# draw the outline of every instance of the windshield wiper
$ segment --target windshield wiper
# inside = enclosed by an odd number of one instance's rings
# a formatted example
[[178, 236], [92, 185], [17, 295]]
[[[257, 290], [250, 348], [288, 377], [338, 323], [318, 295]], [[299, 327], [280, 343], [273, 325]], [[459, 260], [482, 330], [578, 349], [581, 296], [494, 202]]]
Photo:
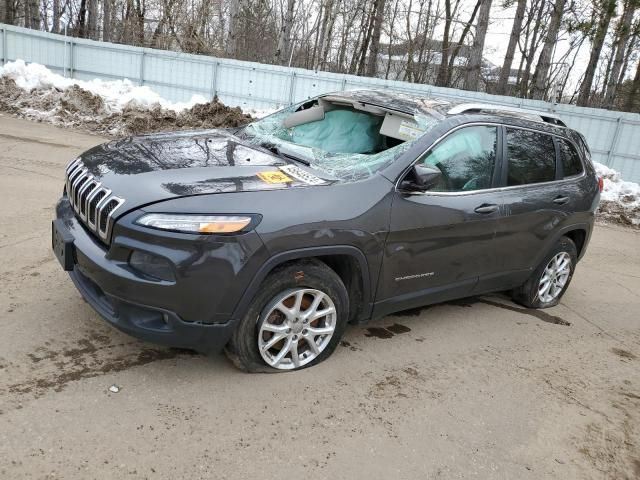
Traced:
[[264, 147], [277, 155], [285, 157], [300, 163], [306, 166], [311, 166], [311, 162], [306, 159], [293, 154], [275, 145], [265, 145]]

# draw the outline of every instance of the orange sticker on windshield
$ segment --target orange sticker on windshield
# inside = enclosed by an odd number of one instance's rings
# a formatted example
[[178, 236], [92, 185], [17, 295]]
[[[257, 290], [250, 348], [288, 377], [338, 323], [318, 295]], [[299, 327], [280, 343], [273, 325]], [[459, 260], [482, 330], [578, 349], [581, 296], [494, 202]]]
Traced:
[[279, 171], [266, 171], [257, 173], [257, 176], [262, 180], [267, 183], [274, 184], [288, 183], [294, 181], [290, 177]]

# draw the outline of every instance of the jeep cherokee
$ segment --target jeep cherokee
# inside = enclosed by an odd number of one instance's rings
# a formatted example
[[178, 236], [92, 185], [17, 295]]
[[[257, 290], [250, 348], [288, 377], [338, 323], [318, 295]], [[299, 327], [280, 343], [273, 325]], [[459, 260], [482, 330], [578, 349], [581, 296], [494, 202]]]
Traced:
[[602, 186], [594, 171], [585, 139], [553, 115], [482, 104], [459, 104], [390, 92], [356, 91], [323, 95], [284, 109], [240, 128], [153, 134], [112, 141], [88, 150], [67, 166], [65, 187], [52, 226], [52, 249], [86, 301], [113, 326], [132, 335], [152, 342], [209, 353], [225, 349], [236, 365], [248, 371], [293, 370], [317, 364], [331, 355], [349, 322], [361, 322], [406, 309], [494, 291], [510, 291], [516, 302], [533, 309], [556, 305], [568, 287], [578, 260], [586, 253]]

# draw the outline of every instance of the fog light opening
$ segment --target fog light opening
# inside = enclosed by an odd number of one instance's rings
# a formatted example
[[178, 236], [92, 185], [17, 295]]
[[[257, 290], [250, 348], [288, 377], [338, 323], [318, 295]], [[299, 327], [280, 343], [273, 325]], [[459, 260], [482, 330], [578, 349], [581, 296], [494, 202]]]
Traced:
[[134, 250], [130, 255], [128, 263], [133, 269], [153, 279], [174, 282], [175, 278], [173, 268], [168, 260], [159, 256], [138, 250]]

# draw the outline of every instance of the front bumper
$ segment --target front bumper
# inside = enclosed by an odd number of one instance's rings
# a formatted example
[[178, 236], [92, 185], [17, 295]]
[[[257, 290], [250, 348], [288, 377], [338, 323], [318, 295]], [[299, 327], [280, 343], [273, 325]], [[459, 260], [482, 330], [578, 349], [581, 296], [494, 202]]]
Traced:
[[[54, 237], [54, 250], [84, 299], [111, 325], [128, 334], [146, 341], [174, 347], [191, 349], [204, 353], [214, 353], [223, 350], [238, 323], [233, 314], [248, 284], [266, 251], [257, 234], [253, 232], [233, 238], [228, 237], [220, 239], [151, 232], [135, 225], [134, 219], [140, 212], [117, 219], [111, 244], [107, 247], [85, 228], [75, 216], [65, 196], [57, 206], [55, 223], [63, 233], [64, 242], [73, 243], [66, 256], [60, 256], [61, 242]], [[170, 263], [175, 275], [175, 282], [151, 278], [129, 265], [128, 258], [133, 250], [139, 250], [162, 257]]]
[[101, 317], [114, 327], [127, 334], [145, 341], [172, 347], [191, 349], [206, 354], [219, 352], [223, 349], [235, 329], [236, 323], [231, 320], [223, 324], [204, 324], [185, 322], [174, 312], [137, 304], [105, 293], [100, 287], [82, 273], [77, 264], [73, 271], [68, 274], [86, 302], [91, 305]]

